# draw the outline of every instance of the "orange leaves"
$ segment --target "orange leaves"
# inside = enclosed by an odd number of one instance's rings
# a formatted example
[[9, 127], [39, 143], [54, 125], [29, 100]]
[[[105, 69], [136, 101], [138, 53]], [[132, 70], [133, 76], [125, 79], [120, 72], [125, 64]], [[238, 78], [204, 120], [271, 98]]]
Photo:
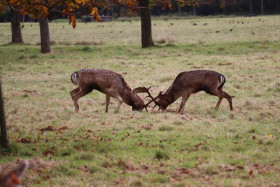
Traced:
[[15, 185], [19, 185], [20, 183], [20, 181], [15, 173], [13, 172], [11, 175], [11, 179], [9, 183], [9, 185], [14, 186]]
[[20, 5], [21, 3], [21, 1], [17, 0], [9, 0], [8, 3], [12, 5]]
[[97, 8], [95, 7], [96, 8], [92, 8], [90, 15], [95, 15], [96, 13], [97, 12], [98, 12]]
[[74, 19], [72, 23], [72, 27], [75, 28], [76, 26], [76, 19]]
[[17, 142], [20, 143], [18, 142], [23, 143], [31, 143], [32, 141], [22, 137], [23, 138], [18, 138]]
[[[51, 12], [57, 12], [63, 15], [68, 16], [69, 24], [72, 24], [72, 27], [75, 28], [77, 23], [76, 20], [76, 15], [89, 14], [92, 16], [95, 21], [101, 21], [98, 9], [99, 7], [102, 11], [107, 8], [112, 4], [118, 4], [126, 7], [135, 11], [137, 7], [140, 0], [110, 0], [106, 1], [92, 0], [67, 0], [63, 1], [59, 0], [50, 0], [46, 1], [42, 0], [6, 0], [4, 1], [0, 0], [0, 13], [2, 10], [4, 5], [8, 5], [20, 11], [21, 15], [25, 14], [35, 19], [39, 19], [43, 16], [46, 20], [48, 18]], [[87, 12], [80, 11], [81, 8], [85, 8], [89, 8]], [[167, 5], [171, 8], [171, 4]]]
[[163, 5], [162, 9], [165, 10], [169, 3], [169, 1], [167, 0], [165, 0], [162, 2], [164, 6]]
[[253, 170], [250, 170], [249, 175], [249, 176], [253, 176]]
[[90, 15], [92, 15], [94, 20], [98, 21], [99, 23], [101, 20], [101, 19], [99, 15], [98, 10], [96, 7], [91, 7], [91, 11]]
[[225, 0], [220, 0], [220, 4], [219, 2], [220, 6], [220, 8], [224, 8], [226, 4]]
[[193, 6], [200, 7], [200, 3], [199, 0], [190, 0], [187, 2], [188, 6]]
[[46, 20], [49, 16], [49, 12], [48, 7], [46, 7], [41, 5], [37, 8], [41, 11], [41, 14]]
[[166, 8], [166, 7], [170, 8], [168, 9], [172, 11], [175, 9], [172, 7], [172, 3], [168, 0], [165, 0], [162, 2], [164, 6], [162, 8], [164, 11]]
[[69, 18], [69, 23], [70, 25], [72, 22], [72, 27], [75, 28], [76, 26], [76, 20], [75, 16], [70, 15]]
[[75, 0], [76, 3], [80, 5], [84, 6], [89, 3], [90, 3], [89, 0]]
[[75, 0], [75, 3], [80, 4], [85, 3], [83, 0]]

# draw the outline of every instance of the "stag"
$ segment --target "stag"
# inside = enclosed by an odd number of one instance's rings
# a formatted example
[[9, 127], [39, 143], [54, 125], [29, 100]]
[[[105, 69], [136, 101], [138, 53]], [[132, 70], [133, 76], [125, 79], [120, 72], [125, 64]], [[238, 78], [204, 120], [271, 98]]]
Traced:
[[132, 90], [121, 75], [115, 72], [103, 69], [94, 68], [92, 69], [83, 69], [79, 71], [75, 72], [71, 75], [71, 80], [73, 84], [79, 86], [71, 91], [70, 94], [74, 103], [75, 108], [75, 112], [79, 112], [78, 99], [84, 96], [89, 93], [93, 90], [98, 90], [106, 95], [106, 107], [105, 112], [108, 113], [108, 107], [110, 102], [110, 98], [112, 97], [118, 100], [118, 105], [114, 113], [118, 113], [120, 107], [123, 102], [130, 106], [132, 106], [132, 110], [142, 111], [145, 107], [146, 111], [148, 109], [146, 108], [153, 100], [144, 105], [144, 101], [136, 94], [141, 93], [147, 93], [150, 95], [149, 88], [141, 87], [136, 88]]
[[161, 110], [165, 110], [168, 106], [174, 102], [179, 98], [182, 97], [181, 105], [180, 106], [178, 112], [182, 113], [184, 112], [185, 104], [190, 96], [192, 94], [196, 93], [200, 91], [204, 91], [209, 94], [219, 97], [219, 99], [216, 105], [215, 109], [218, 110], [219, 106], [221, 103], [223, 98], [225, 98], [229, 101], [230, 110], [233, 110], [232, 103], [232, 98], [235, 96], [231, 96], [222, 90], [226, 80], [225, 77], [221, 74], [214, 71], [204, 70], [196, 70], [192, 71], [181, 72], [176, 78], [172, 84], [164, 93], [160, 92], [158, 96], [153, 99], [157, 99], [159, 101], [153, 100], [157, 107], [158, 105]]

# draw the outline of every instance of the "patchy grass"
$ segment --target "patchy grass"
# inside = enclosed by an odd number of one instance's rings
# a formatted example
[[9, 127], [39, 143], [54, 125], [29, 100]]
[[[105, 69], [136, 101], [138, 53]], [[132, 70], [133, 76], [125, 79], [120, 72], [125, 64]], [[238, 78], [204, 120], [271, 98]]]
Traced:
[[[52, 52], [48, 54], [40, 54], [38, 23], [24, 23], [23, 36], [27, 44], [21, 45], [10, 45], [10, 24], [0, 24], [1, 35], [0, 58], [7, 122], [11, 145], [7, 150], [1, 150], [0, 164], [4, 167], [10, 167], [18, 159], [27, 159], [35, 163], [27, 172], [22, 182], [27, 186], [141, 186], [153, 185], [158, 186], [253, 186], [276, 185], [280, 183], [280, 165], [279, 148], [280, 122], [279, 113], [280, 79], [279, 72], [280, 66], [279, 55], [280, 49], [279, 16], [266, 16], [246, 18], [239, 17], [168, 20], [153, 20], [153, 37], [161, 43], [152, 48], [140, 49], [140, 21], [78, 24], [77, 29], [72, 29], [64, 22], [51, 23]], [[81, 109], [79, 114], [74, 113], [74, 108], [69, 91], [75, 88], [70, 79], [70, 75], [79, 69], [96, 67], [113, 70], [121, 74], [132, 88], [140, 86], [152, 86], [152, 94], [155, 95], [167, 89], [179, 72], [197, 69], [206, 69], [218, 71], [227, 77], [224, 90], [234, 96], [234, 111], [230, 111], [226, 99], [222, 102], [219, 111], [213, 110], [218, 98], [202, 93], [191, 96], [186, 105], [185, 113], [181, 115], [174, 112], [179, 108], [180, 100], [171, 105], [165, 113], [149, 108], [150, 112], [133, 112], [129, 106], [122, 104], [119, 114], [113, 114], [118, 102], [112, 100], [109, 109], [109, 113], [105, 113], [105, 95], [95, 91], [79, 100]], [[167, 39], [172, 39], [172, 45]]]

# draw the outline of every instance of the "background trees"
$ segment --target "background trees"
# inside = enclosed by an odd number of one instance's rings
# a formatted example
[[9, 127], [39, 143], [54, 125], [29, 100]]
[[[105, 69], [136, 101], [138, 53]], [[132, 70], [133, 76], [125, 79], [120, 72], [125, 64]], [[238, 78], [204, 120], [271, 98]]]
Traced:
[[[41, 44], [41, 53], [47, 53], [51, 51], [50, 41], [50, 37], [48, 29], [48, 20], [51, 15], [55, 13], [57, 17], [66, 16], [69, 20], [69, 22], [75, 29], [76, 25], [76, 18], [85, 15], [91, 15], [95, 21], [101, 21], [99, 14], [116, 16], [116, 17], [124, 15], [125, 16], [130, 15], [131, 10], [138, 13], [141, 19], [141, 39], [143, 48], [153, 46], [152, 34], [151, 15], [160, 15], [167, 14], [171, 12], [179, 14], [189, 12], [194, 16], [199, 15], [228, 14], [245, 14], [252, 15], [265, 12], [266, 11], [279, 11], [280, 7], [280, 2], [275, 2], [272, 0], [265, 1], [261, 0], [252, 1], [252, 0], [176, 0], [165, 0], [161, 1], [157, 0], [104, 0], [100, 1], [94, 0], [68, 0], [64, 1], [60, 0], [36, 0], [32, 1], [24, 0], [8, 0], [0, 2], [0, 13], [6, 6], [10, 7], [10, 13], [12, 29], [12, 43], [23, 43], [23, 40], [20, 27], [20, 14], [23, 19], [27, 15], [35, 19], [40, 20]], [[6, 14], [0, 15], [0, 20], [7, 20], [6, 15], [8, 11], [4, 11]], [[112, 8], [118, 6], [114, 9]]]

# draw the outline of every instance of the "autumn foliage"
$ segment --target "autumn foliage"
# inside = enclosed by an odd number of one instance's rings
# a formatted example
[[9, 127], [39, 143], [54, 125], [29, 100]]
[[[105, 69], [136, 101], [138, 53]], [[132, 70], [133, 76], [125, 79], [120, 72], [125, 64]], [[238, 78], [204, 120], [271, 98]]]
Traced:
[[[95, 21], [100, 21], [101, 19], [99, 13], [106, 9], [108, 7], [113, 4], [121, 6], [136, 11], [139, 6], [139, 0], [4, 0], [0, 2], [0, 13], [4, 6], [9, 6], [14, 9], [20, 11], [21, 16], [26, 14], [35, 19], [40, 19], [41, 17], [48, 18], [51, 12], [57, 12], [64, 15], [68, 17], [69, 21], [73, 28], [77, 27], [76, 26], [76, 17], [79, 15], [91, 15]], [[169, 8], [169, 10], [173, 10], [172, 3], [176, 2], [180, 4], [180, 6], [195, 6], [199, 7], [200, 5], [209, 3], [214, 0], [153, 0], [156, 2], [162, 4], [163, 9]], [[223, 8], [226, 4], [236, 1], [234, 0], [220, 0], [220, 7]]]
[[31, 0], [33, 1], [27, 0], [5, 0], [0, 2], [0, 13], [2, 10], [3, 6], [9, 6], [14, 9], [21, 12], [19, 13], [22, 15], [26, 14], [35, 19], [40, 19], [41, 17], [48, 18], [51, 12], [57, 12], [64, 15], [68, 17], [70, 25], [71, 23], [73, 28], [77, 27], [76, 26], [76, 16], [81, 15], [88, 14], [92, 16], [94, 20], [98, 21], [102, 20], [100, 18], [99, 12], [103, 10], [112, 4], [116, 4], [118, 5], [127, 7], [131, 9], [135, 10], [138, 4], [138, 0], [109, 0], [105, 1], [91, 0]]

